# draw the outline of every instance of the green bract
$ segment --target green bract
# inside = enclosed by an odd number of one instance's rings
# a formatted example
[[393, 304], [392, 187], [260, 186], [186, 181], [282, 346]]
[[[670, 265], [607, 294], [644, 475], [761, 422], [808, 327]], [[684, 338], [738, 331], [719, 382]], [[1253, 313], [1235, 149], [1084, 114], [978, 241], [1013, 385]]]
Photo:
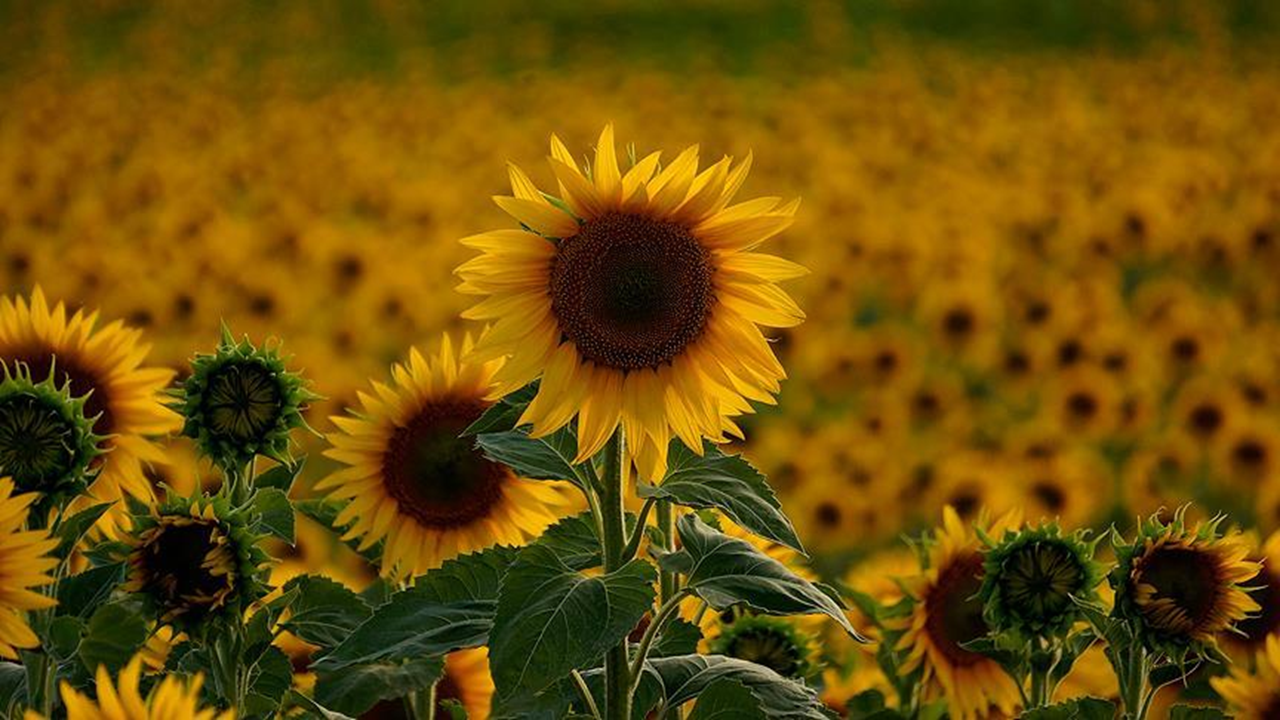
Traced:
[[1102, 569], [1093, 558], [1098, 539], [1089, 540], [1087, 530], [1065, 535], [1055, 522], [1007, 532], [997, 542], [983, 536], [988, 546], [984, 561], [984, 575], [979, 595], [983, 603], [984, 619], [994, 633], [1013, 632], [1025, 638], [1063, 637], [1081, 618], [1078, 602], [1096, 601], [1096, 588], [1102, 579]]
[[50, 378], [38, 383], [32, 381], [30, 370], [25, 364], [18, 363], [13, 367], [0, 363], [4, 373], [0, 385], [0, 476], [10, 476], [20, 491], [41, 493], [43, 502], [55, 503], [83, 492], [92, 474], [91, 463], [101, 452], [100, 443], [103, 438], [93, 433], [93, 419], [85, 416], [85, 406], [88, 396], [71, 398], [69, 382], [58, 388]]
[[255, 347], [247, 338], [237, 343], [224, 326], [222, 339], [215, 353], [197, 355], [191, 363], [192, 373], [183, 386], [183, 399], [179, 409], [185, 419], [182, 434], [195, 439], [201, 452], [231, 472], [237, 472], [259, 454], [290, 465], [291, 430], [306, 426], [302, 414], [307, 402], [318, 397], [307, 389], [301, 376], [286, 369], [277, 347]]

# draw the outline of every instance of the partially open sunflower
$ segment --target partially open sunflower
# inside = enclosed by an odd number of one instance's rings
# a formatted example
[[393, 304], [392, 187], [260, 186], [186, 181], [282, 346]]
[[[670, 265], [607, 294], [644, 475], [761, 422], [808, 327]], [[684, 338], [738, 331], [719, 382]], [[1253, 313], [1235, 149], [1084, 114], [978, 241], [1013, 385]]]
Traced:
[[1250, 671], [1246, 663], [1233, 666], [1229, 676], [1211, 678], [1210, 683], [1226, 702], [1234, 717], [1240, 720], [1270, 720], [1280, 716], [1280, 634], [1266, 637], [1265, 645], [1257, 651], [1255, 670]]
[[558, 183], [558, 196], [543, 194], [520, 168], [510, 167], [513, 195], [494, 199], [522, 228], [490, 231], [460, 241], [484, 254], [458, 267], [461, 292], [486, 297], [462, 315], [492, 323], [477, 343], [472, 360], [478, 362], [507, 356], [490, 397], [501, 397], [540, 377], [540, 390], [520, 421], [532, 423], [535, 437], [553, 432], [578, 417], [578, 462], [599, 451], [621, 423], [631, 454], [645, 479], [658, 480], [665, 469], [668, 444], [674, 435], [698, 453], [704, 437], [719, 441], [738, 430], [730, 418], [753, 410], [749, 401], [771, 403], [785, 374], [760, 327], [790, 327], [801, 323], [805, 314], [775, 283], [803, 275], [805, 269], [780, 257], [754, 252], [763, 242], [790, 226], [799, 203], [767, 197], [730, 205], [752, 165], [750, 156], [736, 166], [728, 156], [699, 172], [698, 147], [689, 147], [663, 168], [655, 152], [620, 170], [611, 125], [601, 133], [592, 166], [581, 168], [564, 145], [553, 136], [549, 161]]
[[[331, 419], [340, 431], [328, 435], [332, 447], [324, 455], [348, 466], [319, 481], [316, 489], [331, 490], [329, 498], [347, 503], [336, 519], [337, 526], [347, 526], [346, 539], [360, 538], [362, 551], [382, 542], [382, 573], [404, 577], [422, 574], [454, 556], [498, 544], [520, 544], [539, 533], [570, 509], [571, 493], [559, 483], [520, 479], [507, 467], [486, 458], [462, 432], [491, 404], [486, 398], [500, 361], [476, 364], [460, 360], [447, 334], [430, 360], [413, 348], [406, 363], [392, 368], [393, 387], [374, 381], [374, 394], [360, 393], [361, 413]], [[471, 338], [465, 337], [460, 350], [464, 356], [472, 347]]]

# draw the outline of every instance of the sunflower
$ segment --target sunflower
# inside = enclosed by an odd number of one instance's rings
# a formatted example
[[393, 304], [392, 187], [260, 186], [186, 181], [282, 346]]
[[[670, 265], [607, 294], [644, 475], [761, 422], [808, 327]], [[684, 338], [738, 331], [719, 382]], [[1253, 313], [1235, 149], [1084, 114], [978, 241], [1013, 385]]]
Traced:
[[[96, 676], [96, 701], [82, 694], [64, 681], [61, 692], [66, 711], [67, 720], [231, 720], [236, 716], [233, 710], [222, 711], [202, 706], [199, 695], [204, 679], [198, 675], [189, 681], [173, 674], [166, 676], [143, 697], [139, 687], [143, 670], [143, 658], [139, 655], [133, 658], [121, 672], [117, 682], [113, 682], [105, 666], [99, 666]], [[25, 716], [26, 720], [45, 720], [39, 713], [28, 711]]]
[[600, 451], [621, 423], [630, 452], [645, 479], [658, 480], [664, 472], [669, 441], [674, 436], [699, 453], [704, 439], [725, 440], [725, 433], [741, 434], [730, 418], [753, 410], [749, 401], [772, 404], [785, 373], [759, 327], [792, 328], [804, 319], [803, 311], [774, 283], [807, 273], [792, 261], [751, 251], [791, 225], [799, 203], [765, 198], [729, 205], [750, 169], [751, 157], [734, 166], [728, 156], [698, 173], [698, 147], [687, 148], [669, 165], [659, 169], [659, 153], [648, 154], [623, 174], [618, 167], [612, 126], [605, 126], [597, 144], [594, 165], [584, 174], [561, 141], [552, 136], [550, 164], [559, 182], [559, 199], [542, 195], [521, 169], [510, 167], [514, 196], [494, 199], [526, 229], [498, 230], [466, 238], [461, 243], [484, 253], [458, 268], [461, 292], [487, 297], [462, 314], [466, 318], [493, 322], [477, 343], [472, 360], [479, 362], [508, 355], [511, 360], [496, 373], [491, 399], [505, 395], [541, 376], [539, 392], [520, 420], [532, 424], [534, 436], [548, 435], [578, 416], [578, 463]]
[[[992, 707], [1009, 716], [1019, 702], [1020, 694], [1017, 685], [994, 660], [964, 648], [964, 644], [986, 636], [991, 631], [983, 617], [983, 606], [976, 596], [982, 584], [984, 559], [979, 539], [951, 507], [944, 509], [943, 527], [924, 543], [921, 573], [904, 581], [914, 604], [908, 616], [887, 621], [885, 626], [901, 636], [888, 638], [896, 651], [908, 653], [899, 670], [904, 673], [920, 672], [926, 700], [947, 699], [952, 715], [960, 720], [983, 717]], [[990, 534], [1000, 534], [1019, 523], [1016, 513], [1012, 512], [1002, 517], [986, 531]]]
[[144, 501], [153, 498], [153, 491], [143, 472], [143, 463], [164, 463], [165, 454], [148, 438], [173, 432], [181, 426], [180, 418], [162, 404], [161, 393], [175, 376], [171, 369], [143, 366], [150, 347], [141, 342], [141, 332], [116, 321], [97, 329], [98, 313], [78, 310], [71, 314], [61, 302], [51, 308], [39, 286], [28, 299], [0, 297], [0, 360], [8, 364], [25, 363], [37, 382], [47, 379], [52, 371], [55, 386], [68, 382], [71, 397], [85, 397], [85, 415], [94, 419], [93, 433], [104, 438], [102, 448], [105, 452], [95, 461], [100, 471], [89, 492], [99, 501], [119, 500], [125, 493]]
[[240, 512], [232, 509], [226, 499], [220, 498], [178, 498], [151, 508], [148, 514], [133, 517], [128, 558], [129, 572], [125, 590], [141, 596], [159, 622], [173, 624], [175, 629], [191, 632], [207, 629], [212, 618], [228, 617], [238, 621], [249, 604], [267, 594], [262, 569], [268, 559]]
[[1249, 560], [1250, 548], [1243, 536], [1235, 532], [1220, 537], [1218, 530], [1222, 516], [1187, 527], [1184, 508], [1174, 513], [1171, 522], [1165, 524], [1157, 514], [1142, 522], [1133, 543], [1116, 547], [1117, 563], [1111, 574], [1111, 585], [1117, 591], [1113, 614], [1132, 622], [1147, 648], [1175, 658], [1201, 654], [1215, 642], [1215, 637], [1260, 608], [1241, 585], [1256, 576], [1260, 570], [1260, 563]]
[[85, 415], [86, 398], [72, 398], [67, 382], [58, 387], [49, 379], [33, 383], [28, 365], [19, 363], [11, 370], [7, 364], [0, 364], [0, 472], [9, 475], [20, 491], [37, 493], [40, 509], [37, 514], [81, 493], [92, 472], [90, 468], [100, 453], [103, 439], [92, 432], [93, 419]]
[[57, 559], [45, 556], [57, 546], [59, 540], [49, 537], [46, 531], [22, 529], [26, 522], [30, 506], [38, 497], [34, 492], [13, 497], [14, 485], [12, 479], [4, 478], [0, 480], [0, 658], [17, 659], [16, 648], [36, 647], [40, 642], [24, 619], [24, 611], [51, 607], [57, 603], [54, 599], [28, 589], [49, 584], [53, 579], [45, 573], [57, 566]]
[[1236, 632], [1224, 635], [1225, 646], [1238, 659], [1252, 656], [1256, 651], [1260, 651], [1269, 635], [1280, 634], [1280, 532], [1274, 532], [1250, 555], [1250, 559], [1261, 563], [1261, 569], [1258, 575], [1249, 582], [1249, 596], [1259, 605], [1259, 611], [1236, 623]]
[[1006, 530], [1002, 538], [983, 537], [988, 546], [985, 553], [982, 587], [978, 595], [984, 606], [984, 619], [996, 633], [1012, 631], [1024, 638], [1064, 637], [1082, 617], [1077, 601], [1096, 602], [1096, 588], [1101, 581], [1103, 573], [1100, 565], [1093, 559], [1099, 537], [1089, 541], [1087, 530], [1064, 535], [1056, 523], [1046, 523], [1035, 527]]
[[800, 629], [796, 619], [765, 616], [743, 613], [730, 622], [721, 624], [719, 633], [709, 644], [711, 653], [744, 660], [767, 667], [782, 676], [798, 679], [809, 677], [815, 670], [815, 639]]
[[[497, 544], [520, 544], [542, 531], [568, 510], [571, 497], [560, 484], [519, 479], [509, 468], [486, 458], [462, 432], [489, 406], [488, 396], [499, 361], [476, 364], [460, 359], [447, 335], [430, 361], [413, 348], [406, 363], [392, 367], [393, 386], [373, 382], [375, 394], [359, 393], [364, 413], [331, 418], [338, 430], [327, 437], [332, 446], [325, 455], [347, 465], [316, 484], [319, 490], [331, 490], [330, 499], [349, 502], [336, 518], [337, 526], [350, 525], [345, 539], [360, 538], [364, 550], [383, 540], [382, 572], [389, 575], [418, 575], [438, 566], [446, 559]], [[471, 352], [472, 342], [468, 335], [462, 343], [461, 355]]]
[[1234, 665], [1229, 676], [1211, 678], [1209, 682], [1222, 698], [1238, 720], [1269, 720], [1280, 716], [1280, 634], [1266, 637], [1265, 646], [1257, 651], [1255, 671], [1249, 672], [1247, 664]]
[[488, 720], [495, 687], [489, 670], [488, 649], [483, 647], [455, 651], [446, 656], [444, 673], [436, 685], [437, 716], [444, 715], [440, 706], [446, 700], [453, 700], [462, 705], [471, 720]]

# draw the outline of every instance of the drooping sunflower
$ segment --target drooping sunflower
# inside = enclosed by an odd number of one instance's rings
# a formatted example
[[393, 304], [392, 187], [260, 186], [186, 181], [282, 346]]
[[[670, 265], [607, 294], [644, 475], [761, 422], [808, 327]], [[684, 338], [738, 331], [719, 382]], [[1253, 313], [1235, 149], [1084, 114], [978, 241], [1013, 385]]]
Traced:
[[269, 559], [240, 511], [232, 509], [226, 497], [204, 498], [172, 498], [164, 504], [153, 506], [146, 515], [133, 516], [128, 558], [129, 570], [125, 590], [140, 595], [156, 619], [192, 634], [208, 628], [211, 620], [222, 617], [238, 622], [249, 605], [264, 596], [267, 590], [263, 568]]
[[161, 393], [175, 376], [171, 369], [143, 366], [150, 346], [141, 342], [141, 332], [116, 321], [98, 329], [98, 312], [70, 311], [60, 302], [51, 308], [38, 286], [29, 299], [0, 297], [0, 360], [10, 365], [25, 363], [36, 382], [47, 379], [52, 370], [57, 387], [69, 382], [70, 396], [85, 399], [85, 415], [94, 419], [93, 433], [104, 438], [99, 473], [90, 492], [99, 501], [118, 500], [126, 493], [144, 501], [154, 497], [143, 471], [143, 463], [164, 463], [164, 454], [149, 438], [169, 433], [180, 428], [180, 418], [162, 404]]
[[50, 538], [47, 532], [39, 530], [23, 530], [31, 505], [38, 497], [34, 492], [13, 497], [14, 485], [10, 478], [1, 478], [0, 483], [0, 658], [17, 659], [16, 648], [36, 647], [40, 642], [26, 622], [23, 612], [50, 607], [57, 603], [54, 599], [29, 589], [49, 584], [54, 579], [46, 573], [57, 565], [58, 560], [45, 556], [59, 544], [57, 538]]
[[[204, 707], [200, 701], [200, 692], [204, 679], [199, 675], [189, 680], [173, 675], [166, 676], [144, 696], [139, 687], [143, 669], [143, 660], [140, 655], [134, 657], [120, 673], [117, 681], [113, 681], [105, 665], [98, 668], [95, 681], [96, 700], [82, 694], [65, 681], [62, 685], [61, 692], [68, 720], [233, 720], [236, 713], [232, 710], [220, 711], [214, 708]], [[39, 713], [27, 711], [25, 720], [45, 720]]]
[[1228, 705], [1233, 717], [1239, 720], [1269, 720], [1280, 716], [1280, 634], [1266, 637], [1265, 647], [1258, 650], [1256, 658], [1256, 668], [1251, 672], [1246, 664], [1234, 664], [1229, 676], [1211, 678], [1210, 683]]
[[719, 441], [738, 430], [730, 418], [753, 410], [749, 401], [771, 404], [785, 373], [759, 326], [787, 328], [801, 323], [805, 314], [775, 283], [806, 274], [802, 267], [779, 257], [753, 252], [762, 242], [790, 227], [799, 204], [770, 197], [729, 205], [751, 168], [751, 155], [735, 166], [729, 156], [698, 172], [698, 147], [687, 148], [671, 164], [660, 168], [658, 152], [638, 160], [624, 174], [619, 167], [611, 125], [601, 132], [592, 166], [582, 170], [562, 142], [552, 136], [550, 164], [559, 184], [559, 198], [543, 195], [521, 169], [510, 167], [513, 195], [494, 198], [524, 228], [486, 232], [460, 241], [484, 254], [458, 267], [461, 292], [486, 297], [462, 316], [493, 323], [479, 339], [472, 358], [475, 363], [509, 355], [510, 360], [496, 373], [492, 398], [503, 396], [540, 377], [540, 389], [520, 421], [532, 423], [534, 436], [549, 434], [578, 416], [578, 462], [600, 450], [621, 423], [630, 451], [645, 479], [660, 479], [672, 436], [699, 453], [703, 437]]
[[52, 379], [33, 382], [29, 366], [18, 362], [12, 370], [7, 364], [0, 364], [0, 473], [10, 476], [18, 490], [35, 493], [40, 511], [45, 511], [83, 492], [91, 473], [91, 465], [100, 454], [103, 439], [92, 432], [93, 419], [85, 416], [86, 398], [72, 398], [68, 382], [56, 387]]
[[[987, 635], [991, 630], [984, 619], [982, 603], [976, 596], [982, 584], [984, 557], [979, 539], [951, 507], [944, 509], [943, 525], [934, 535], [925, 538], [920, 575], [904, 580], [914, 604], [909, 616], [887, 620], [885, 626], [901, 636], [885, 638], [907, 657], [900, 667], [903, 673], [922, 672], [921, 681], [926, 700], [946, 698], [953, 717], [966, 720], [985, 716], [992, 708], [1010, 716], [1019, 702], [1020, 693], [1016, 684], [994, 660], [966, 649], [963, 645]], [[986, 529], [989, 534], [1000, 534], [1019, 523], [1016, 513], [1010, 512]]]
[[473, 349], [470, 336], [465, 337], [458, 353], [446, 334], [437, 353], [428, 360], [417, 349], [410, 350], [408, 363], [392, 366], [393, 387], [374, 381], [374, 394], [359, 393], [362, 412], [332, 419], [339, 431], [330, 434], [326, 456], [346, 465], [317, 484], [318, 490], [331, 490], [330, 498], [348, 503], [335, 520], [338, 527], [350, 525], [345, 538], [361, 538], [362, 550], [383, 541], [382, 573], [397, 576], [422, 574], [454, 556], [498, 544], [520, 544], [538, 534], [568, 510], [573, 498], [562, 484], [520, 479], [505, 466], [489, 460], [476, 448], [474, 438], [459, 436], [491, 403], [487, 400], [500, 360], [477, 364], [459, 358]]
[[1113, 614], [1132, 623], [1147, 648], [1176, 659], [1203, 654], [1215, 641], [1215, 637], [1260, 608], [1242, 585], [1259, 574], [1260, 563], [1248, 559], [1250, 548], [1243, 536], [1236, 532], [1221, 535], [1218, 529], [1224, 519], [1220, 516], [1188, 527], [1184, 508], [1177, 510], [1168, 524], [1155, 514], [1142, 522], [1132, 543], [1118, 544], [1116, 548], [1117, 564], [1109, 577], [1116, 594]]

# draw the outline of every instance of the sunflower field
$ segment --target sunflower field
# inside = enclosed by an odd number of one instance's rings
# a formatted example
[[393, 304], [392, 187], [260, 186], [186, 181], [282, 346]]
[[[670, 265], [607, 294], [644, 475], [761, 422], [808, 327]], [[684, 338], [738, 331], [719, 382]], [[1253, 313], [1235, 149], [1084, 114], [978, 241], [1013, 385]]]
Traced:
[[309, 718], [693, 720], [853, 718], [883, 720], [1280, 718], [1280, 70], [1280, 7], [1264, 0], [735, 0], [547, 2], [0, 0], [0, 718], [87, 720]]

